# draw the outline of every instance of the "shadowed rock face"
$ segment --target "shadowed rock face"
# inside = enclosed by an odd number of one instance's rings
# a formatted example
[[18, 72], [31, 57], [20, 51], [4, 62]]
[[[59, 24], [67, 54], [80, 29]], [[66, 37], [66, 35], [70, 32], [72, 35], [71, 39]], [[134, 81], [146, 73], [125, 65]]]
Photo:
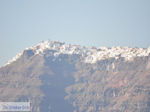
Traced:
[[140, 57], [135, 58], [131, 61], [126, 61], [121, 57], [117, 59], [113, 58], [97, 61], [97, 63], [89, 64], [91, 63], [83, 63], [82, 58], [78, 55], [73, 55], [63, 54], [56, 57], [52, 55], [55, 51], [51, 50], [47, 51], [46, 55], [35, 55], [32, 50], [26, 50], [20, 58], [16, 61], [4, 67], [0, 68], [0, 101], [31, 101], [32, 105], [32, 112], [150, 112], [150, 56]]
[[52, 57], [46, 57], [45, 59], [47, 60], [46, 63], [45, 63], [48, 68], [52, 70], [53, 73], [51, 75], [47, 74], [41, 76], [40, 78], [42, 81], [43, 85], [41, 86], [41, 90], [42, 90], [45, 96], [41, 102], [41, 112], [62, 112], [62, 110], [66, 112], [72, 112], [73, 110], [73, 106], [66, 100], [63, 98], [67, 95], [65, 91], [65, 88], [70, 85], [74, 83], [73, 77], [71, 76], [74, 71], [75, 73], [75, 68], [73, 64], [69, 64], [66, 59], [67, 59], [67, 56], [63, 56], [63, 58], [56, 59], [55, 61], [51, 61], [55, 59]]

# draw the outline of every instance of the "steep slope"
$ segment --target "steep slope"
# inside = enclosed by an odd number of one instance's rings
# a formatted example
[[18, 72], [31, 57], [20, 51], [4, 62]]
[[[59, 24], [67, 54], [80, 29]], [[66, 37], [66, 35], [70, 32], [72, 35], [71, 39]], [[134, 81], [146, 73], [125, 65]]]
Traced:
[[140, 48], [116, 47], [109, 48], [105, 47], [96, 48], [94, 47], [89, 48], [76, 45], [71, 45], [59, 42], [53, 41], [46, 41], [38, 44], [32, 47], [26, 49], [17, 55], [11, 60], [7, 64], [0, 68], [0, 101], [30, 101], [32, 104], [32, 112], [150, 112], [150, 48]]

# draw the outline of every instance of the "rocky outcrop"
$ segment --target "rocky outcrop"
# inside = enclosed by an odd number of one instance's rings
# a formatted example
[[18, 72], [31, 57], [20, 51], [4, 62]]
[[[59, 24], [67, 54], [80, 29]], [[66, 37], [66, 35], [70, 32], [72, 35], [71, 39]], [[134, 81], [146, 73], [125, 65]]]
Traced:
[[63, 43], [57, 42], [43, 42], [35, 46], [26, 49], [15, 57], [9, 63], [4, 66], [0, 68], [0, 101], [30, 101], [32, 108], [32, 112], [150, 112], [150, 60], [149, 49], [139, 48], [118, 47], [110, 48], [89, 48], [76, 45], [67, 45]]

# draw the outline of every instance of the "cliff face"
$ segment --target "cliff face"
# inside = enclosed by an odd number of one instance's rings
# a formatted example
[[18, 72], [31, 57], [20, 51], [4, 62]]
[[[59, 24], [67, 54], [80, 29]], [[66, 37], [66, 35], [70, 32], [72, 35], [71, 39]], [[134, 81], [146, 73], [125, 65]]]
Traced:
[[[144, 58], [140, 58], [136, 59], [132, 62], [125, 62], [121, 60], [110, 61], [106, 60], [98, 63], [94, 65], [90, 65], [79, 67], [80, 70], [74, 75], [76, 82], [75, 84], [69, 86], [66, 90], [68, 94], [67, 98], [73, 103], [76, 108], [77, 106], [77, 111], [85, 112], [150, 112], [150, 80], [148, 77], [150, 77], [150, 71], [147, 67], [147, 59], [149, 58], [142, 59]], [[112, 64], [112, 62], [114, 67], [111, 68]]]
[[[145, 49], [138, 48], [99, 48], [101, 49], [93, 48], [89, 49], [85, 47], [66, 45], [64, 43], [54, 42], [50, 42], [43, 45], [43, 43], [31, 48], [25, 50], [12, 60], [6, 65], [0, 68], [0, 101], [30, 101], [32, 104], [32, 112], [150, 112], [150, 59], [149, 50]], [[126, 53], [122, 52], [124, 51], [129, 51]], [[115, 49], [115, 52], [111, 50]]]

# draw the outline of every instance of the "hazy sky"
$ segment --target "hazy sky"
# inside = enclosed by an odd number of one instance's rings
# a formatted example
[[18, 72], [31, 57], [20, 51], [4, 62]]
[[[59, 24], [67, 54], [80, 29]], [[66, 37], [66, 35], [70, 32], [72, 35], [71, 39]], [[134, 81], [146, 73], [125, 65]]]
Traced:
[[55, 40], [62, 41], [68, 43], [85, 45], [90, 46], [119, 46], [142, 47], [146, 47], [150, 46], [150, 0], [0, 0], [0, 65], [2, 64], [12, 57], [25, 48], [36, 44], [43, 40]]

